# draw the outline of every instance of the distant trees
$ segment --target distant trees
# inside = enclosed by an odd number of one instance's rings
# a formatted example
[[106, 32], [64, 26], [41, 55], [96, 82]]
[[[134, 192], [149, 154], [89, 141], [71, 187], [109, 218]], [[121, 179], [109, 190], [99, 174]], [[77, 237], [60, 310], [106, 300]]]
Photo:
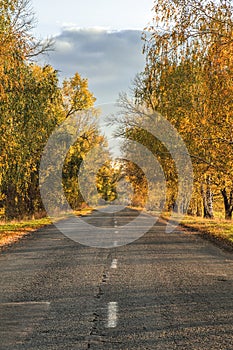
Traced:
[[[233, 158], [232, 150], [233, 131], [232, 127], [233, 117], [232, 113], [233, 109], [233, 13], [232, 2], [227, 0], [212, 1], [188, 0], [174, 1], [155, 0], [153, 10], [153, 18], [150, 24], [143, 33], [143, 50], [146, 57], [146, 65], [144, 71], [135, 78], [133, 89], [135, 104], [144, 105], [153, 111], [157, 111], [172, 123], [185, 141], [193, 163], [195, 179], [195, 188], [189, 211], [191, 213], [199, 215], [202, 209], [205, 217], [213, 217], [213, 201], [216, 196], [222, 195], [225, 212], [225, 217], [231, 220], [233, 209], [233, 174], [232, 170]], [[158, 145], [158, 141], [153, 141], [154, 152], [162, 162], [165, 172], [171, 169], [169, 178], [175, 179], [176, 173], [170, 156]], [[174, 180], [170, 187], [170, 200], [175, 197]]]

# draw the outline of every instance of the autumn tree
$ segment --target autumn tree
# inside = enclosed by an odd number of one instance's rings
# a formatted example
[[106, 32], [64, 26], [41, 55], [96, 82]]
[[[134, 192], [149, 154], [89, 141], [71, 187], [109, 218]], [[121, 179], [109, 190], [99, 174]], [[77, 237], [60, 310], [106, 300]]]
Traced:
[[[0, 109], [1, 113], [0, 122], [0, 146], [2, 151], [0, 157], [0, 162], [2, 166], [0, 177], [1, 193], [0, 198], [6, 209], [6, 216], [10, 217], [19, 215], [24, 211], [28, 197], [27, 193], [31, 190], [28, 181], [29, 173], [34, 171], [37, 156], [41, 143], [38, 144], [36, 150], [31, 154], [29, 159], [30, 148], [39, 137], [43, 138], [43, 133], [29, 132], [31, 125], [40, 125], [39, 121], [35, 122], [36, 118], [44, 117], [43, 112], [55, 92], [54, 91], [54, 84], [58, 84], [53, 69], [44, 69], [40, 77], [36, 76], [36, 66], [30, 64], [26, 59], [47, 50], [49, 45], [44, 45], [31, 36], [30, 31], [33, 25], [33, 18], [30, 11], [29, 2], [25, 0], [2, 0], [1, 4], [0, 27], [0, 43], [1, 47], [0, 58], [0, 94], [1, 102]], [[42, 86], [46, 87], [46, 83], [50, 93], [46, 97], [46, 89], [42, 92]], [[43, 104], [38, 108], [39, 101]], [[52, 119], [49, 124], [54, 124]], [[29, 141], [30, 136], [34, 137]], [[34, 166], [32, 160], [34, 156]]]
[[151, 23], [143, 33], [144, 47], [144, 52], [146, 56], [146, 64], [144, 72], [136, 77], [134, 91], [136, 103], [144, 103], [153, 110], [159, 112], [169, 120], [177, 129], [185, 141], [192, 159], [195, 172], [195, 184], [199, 193], [203, 198], [204, 213], [206, 217], [213, 217], [213, 198], [215, 194], [221, 192], [224, 200], [226, 218], [230, 218], [232, 214], [232, 135], [232, 34], [233, 25], [232, 16], [232, 1], [205, 1], [193, 0], [169, 1], [155, 0], [153, 10], [154, 16]]
[[62, 93], [63, 99], [63, 104], [64, 110], [66, 114], [66, 118], [76, 113], [81, 111], [92, 107], [96, 99], [93, 95], [88, 89], [88, 80], [82, 78], [78, 73], [74, 73], [76, 74], [72, 77], [63, 81]]
[[117, 184], [121, 177], [121, 173], [120, 173], [119, 169], [114, 167], [110, 160], [106, 162], [105, 163], [99, 170], [96, 177], [96, 184], [98, 192], [106, 203], [110, 203], [116, 200], [117, 198]]
[[[65, 191], [72, 205], [77, 208], [79, 201], [72, 192], [77, 182], [77, 170], [86, 152], [95, 144], [103, 142], [103, 138], [96, 127], [96, 112], [93, 107], [95, 98], [88, 88], [88, 80], [84, 79], [77, 73], [72, 77], [65, 80], [60, 88], [56, 69], [48, 65], [42, 67], [32, 62], [32, 57], [49, 50], [49, 43], [38, 42], [31, 34], [31, 30], [34, 23], [32, 12], [30, 8], [30, 2], [26, 0], [2, 0], [0, 18], [0, 42], [1, 46], [0, 59], [0, 146], [1, 150], [0, 159], [1, 168], [0, 177], [0, 204], [5, 210], [5, 218], [31, 216], [43, 210], [43, 204], [40, 197], [39, 184], [39, 171], [42, 152], [53, 130], [70, 117], [75, 117], [77, 121], [76, 126], [79, 130], [80, 137], [70, 150], [65, 161], [63, 174]], [[84, 115], [79, 113], [84, 110], [88, 112]]]

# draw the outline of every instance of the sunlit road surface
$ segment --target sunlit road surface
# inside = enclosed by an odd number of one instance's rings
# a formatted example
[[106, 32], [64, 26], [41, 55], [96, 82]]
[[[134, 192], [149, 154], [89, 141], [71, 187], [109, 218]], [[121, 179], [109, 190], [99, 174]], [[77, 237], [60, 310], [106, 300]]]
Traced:
[[[178, 230], [172, 233], [165, 233], [165, 223], [160, 220], [149, 232], [133, 243], [119, 247], [117, 241], [113, 249], [90, 248], [77, 243], [61, 234], [54, 226], [48, 226], [38, 231], [7, 250], [0, 255], [0, 350], [30, 349], [34, 350], [67, 349], [71, 350], [82, 349], [122, 349], [149, 349], [183, 349], [208, 350], [233, 349], [233, 255], [223, 251], [195, 235], [190, 235]], [[122, 212], [113, 214], [102, 214], [95, 212], [88, 219], [93, 225], [118, 228], [138, 215], [135, 211], [128, 209]]]

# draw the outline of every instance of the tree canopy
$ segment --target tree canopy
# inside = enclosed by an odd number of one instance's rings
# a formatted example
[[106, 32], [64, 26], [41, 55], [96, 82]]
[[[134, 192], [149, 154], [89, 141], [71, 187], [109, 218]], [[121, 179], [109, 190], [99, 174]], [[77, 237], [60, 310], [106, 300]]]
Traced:
[[[82, 78], [77, 71], [73, 77], [66, 79], [60, 85], [57, 71], [50, 65], [41, 66], [33, 62], [32, 58], [50, 49], [50, 43], [37, 41], [30, 33], [34, 23], [33, 14], [28, 0], [0, 0], [1, 11], [0, 16], [0, 132], [0, 162], [1, 166], [0, 177], [0, 205], [4, 210], [5, 218], [17, 218], [33, 215], [44, 211], [39, 189], [39, 171], [42, 152], [53, 130], [67, 118], [76, 114], [78, 121], [77, 127], [80, 135], [75, 144], [71, 146], [66, 158], [63, 169], [63, 181], [64, 191], [71, 206], [75, 209], [81, 206], [84, 200], [79, 193], [78, 182], [78, 171], [84, 157], [92, 147], [105, 142], [104, 138], [100, 133], [97, 126], [97, 112], [94, 107], [95, 98], [88, 88], [88, 79]], [[85, 118], [78, 114], [82, 111], [87, 111]], [[93, 113], [87, 113], [91, 108]]]
[[[213, 1], [187, 0], [178, 1], [174, 0], [165, 1], [156, 0], [152, 9], [153, 17], [150, 23], [143, 33], [143, 49], [146, 59], [146, 63], [144, 71], [136, 76], [133, 88], [135, 105], [143, 105], [153, 111], [158, 112], [174, 126], [182, 137], [186, 144], [193, 163], [195, 188], [189, 211], [200, 214], [202, 210], [206, 217], [213, 217], [213, 204], [222, 196], [226, 218], [231, 218], [233, 209], [233, 180], [232, 165], [233, 157], [232, 150], [233, 92], [232, 88], [233, 74], [232, 58], [233, 42], [233, 10], [232, 1], [226, 0]], [[152, 141], [145, 135], [141, 134], [144, 144], [148, 144], [160, 161], [167, 176], [169, 197], [167, 205], [174, 200], [176, 193], [175, 184], [176, 172], [171, 157], [156, 140]], [[124, 101], [121, 97], [121, 103], [125, 107]]]

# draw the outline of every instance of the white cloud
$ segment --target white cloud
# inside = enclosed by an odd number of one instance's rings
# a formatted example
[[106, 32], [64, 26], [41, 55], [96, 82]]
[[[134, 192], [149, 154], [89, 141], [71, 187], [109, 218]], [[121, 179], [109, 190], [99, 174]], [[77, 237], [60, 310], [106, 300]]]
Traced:
[[71, 43], [67, 41], [61, 41], [57, 40], [55, 44], [55, 49], [57, 53], [58, 51], [58, 54], [62, 54], [63, 55], [68, 53], [72, 51], [73, 46], [72, 43]]
[[55, 68], [59, 70], [62, 78], [72, 76], [75, 72], [79, 72], [82, 77], [88, 78], [90, 90], [94, 93], [100, 103], [116, 99], [120, 91], [127, 91], [130, 85], [132, 80], [138, 72], [142, 71], [144, 67], [144, 58], [142, 54], [142, 50], [141, 31], [135, 30], [120, 30], [112, 31], [108, 29], [99, 27], [89, 28], [80, 28], [73, 26], [69, 26], [63, 28], [61, 33], [55, 37], [55, 51], [50, 54], [50, 62]]

